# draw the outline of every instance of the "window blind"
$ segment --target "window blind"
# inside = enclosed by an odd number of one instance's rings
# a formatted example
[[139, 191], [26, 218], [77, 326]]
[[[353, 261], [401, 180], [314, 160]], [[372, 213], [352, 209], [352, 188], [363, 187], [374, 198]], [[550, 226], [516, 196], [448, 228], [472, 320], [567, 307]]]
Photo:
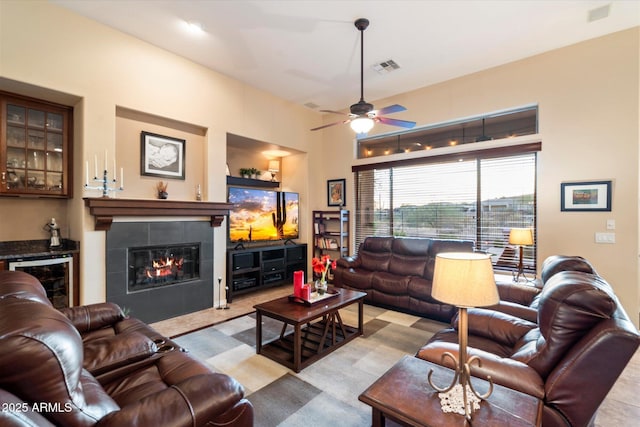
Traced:
[[[400, 236], [474, 240], [477, 249], [491, 254], [496, 269], [516, 269], [520, 249], [508, 243], [509, 232], [512, 227], [532, 227], [535, 235], [536, 219], [536, 151], [493, 157], [466, 155], [463, 160], [448, 157], [419, 164], [387, 164], [355, 170], [356, 191], [355, 234], [356, 249], [367, 236]], [[536, 249], [535, 244], [524, 248], [524, 265], [526, 270], [535, 271]]]

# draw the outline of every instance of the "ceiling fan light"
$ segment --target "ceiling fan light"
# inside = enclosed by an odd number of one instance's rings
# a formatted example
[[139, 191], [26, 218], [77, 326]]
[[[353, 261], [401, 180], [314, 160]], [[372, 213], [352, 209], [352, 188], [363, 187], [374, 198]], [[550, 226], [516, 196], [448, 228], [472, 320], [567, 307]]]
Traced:
[[369, 132], [373, 127], [374, 123], [373, 119], [366, 117], [358, 117], [350, 122], [350, 125], [354, 132], [358, 134], [365, 134]]

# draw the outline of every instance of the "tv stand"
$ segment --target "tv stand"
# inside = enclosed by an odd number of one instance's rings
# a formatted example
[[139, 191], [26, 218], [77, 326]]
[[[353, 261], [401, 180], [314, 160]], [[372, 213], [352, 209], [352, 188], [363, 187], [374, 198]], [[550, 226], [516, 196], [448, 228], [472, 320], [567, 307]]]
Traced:
[[299, 244], [292, 242], [278, 245], [238, 249], [239, 244], [235, 248], [227, 250], [227, 294], [226, 299], [229, 304], [235, 296], [270, 287], [293, 283], [293, 272], [299, 270], [303, 271], [306, 278], [307, 266], [307, 244]]

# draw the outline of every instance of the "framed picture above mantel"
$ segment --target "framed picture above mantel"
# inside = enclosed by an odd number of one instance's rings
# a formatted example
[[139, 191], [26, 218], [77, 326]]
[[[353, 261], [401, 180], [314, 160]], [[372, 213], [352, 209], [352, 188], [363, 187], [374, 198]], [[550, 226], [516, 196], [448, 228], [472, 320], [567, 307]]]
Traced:
[[141, 175], [158, 177], [172, 179], [185, 179], [185, 140], [143, 131], [141, 133]]
[[561, 183], [561, 211], [612, 211], [612, 181], [591, 181], [589, 182], [579, 182]]

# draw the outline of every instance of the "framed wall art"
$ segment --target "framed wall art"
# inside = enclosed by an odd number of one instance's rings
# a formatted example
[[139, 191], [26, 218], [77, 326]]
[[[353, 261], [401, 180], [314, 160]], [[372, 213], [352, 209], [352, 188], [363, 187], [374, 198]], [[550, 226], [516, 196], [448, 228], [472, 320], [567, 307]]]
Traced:
[[346, 183], [345, 179], [337, 179], [333, 180], [327, 180], [327, 202], [328, 206], [339, 206], [337, 207], [345, 206], [346, 202]]
[[142, 131], [141, 134], [141, 175], [175, 179], [185, 179], [185, 140]]
[[561, 211], [611, 211], [612, 200], [611, 187], [612, 181], [595, 181], [591, 182], [581, 182], [561, 183]]

